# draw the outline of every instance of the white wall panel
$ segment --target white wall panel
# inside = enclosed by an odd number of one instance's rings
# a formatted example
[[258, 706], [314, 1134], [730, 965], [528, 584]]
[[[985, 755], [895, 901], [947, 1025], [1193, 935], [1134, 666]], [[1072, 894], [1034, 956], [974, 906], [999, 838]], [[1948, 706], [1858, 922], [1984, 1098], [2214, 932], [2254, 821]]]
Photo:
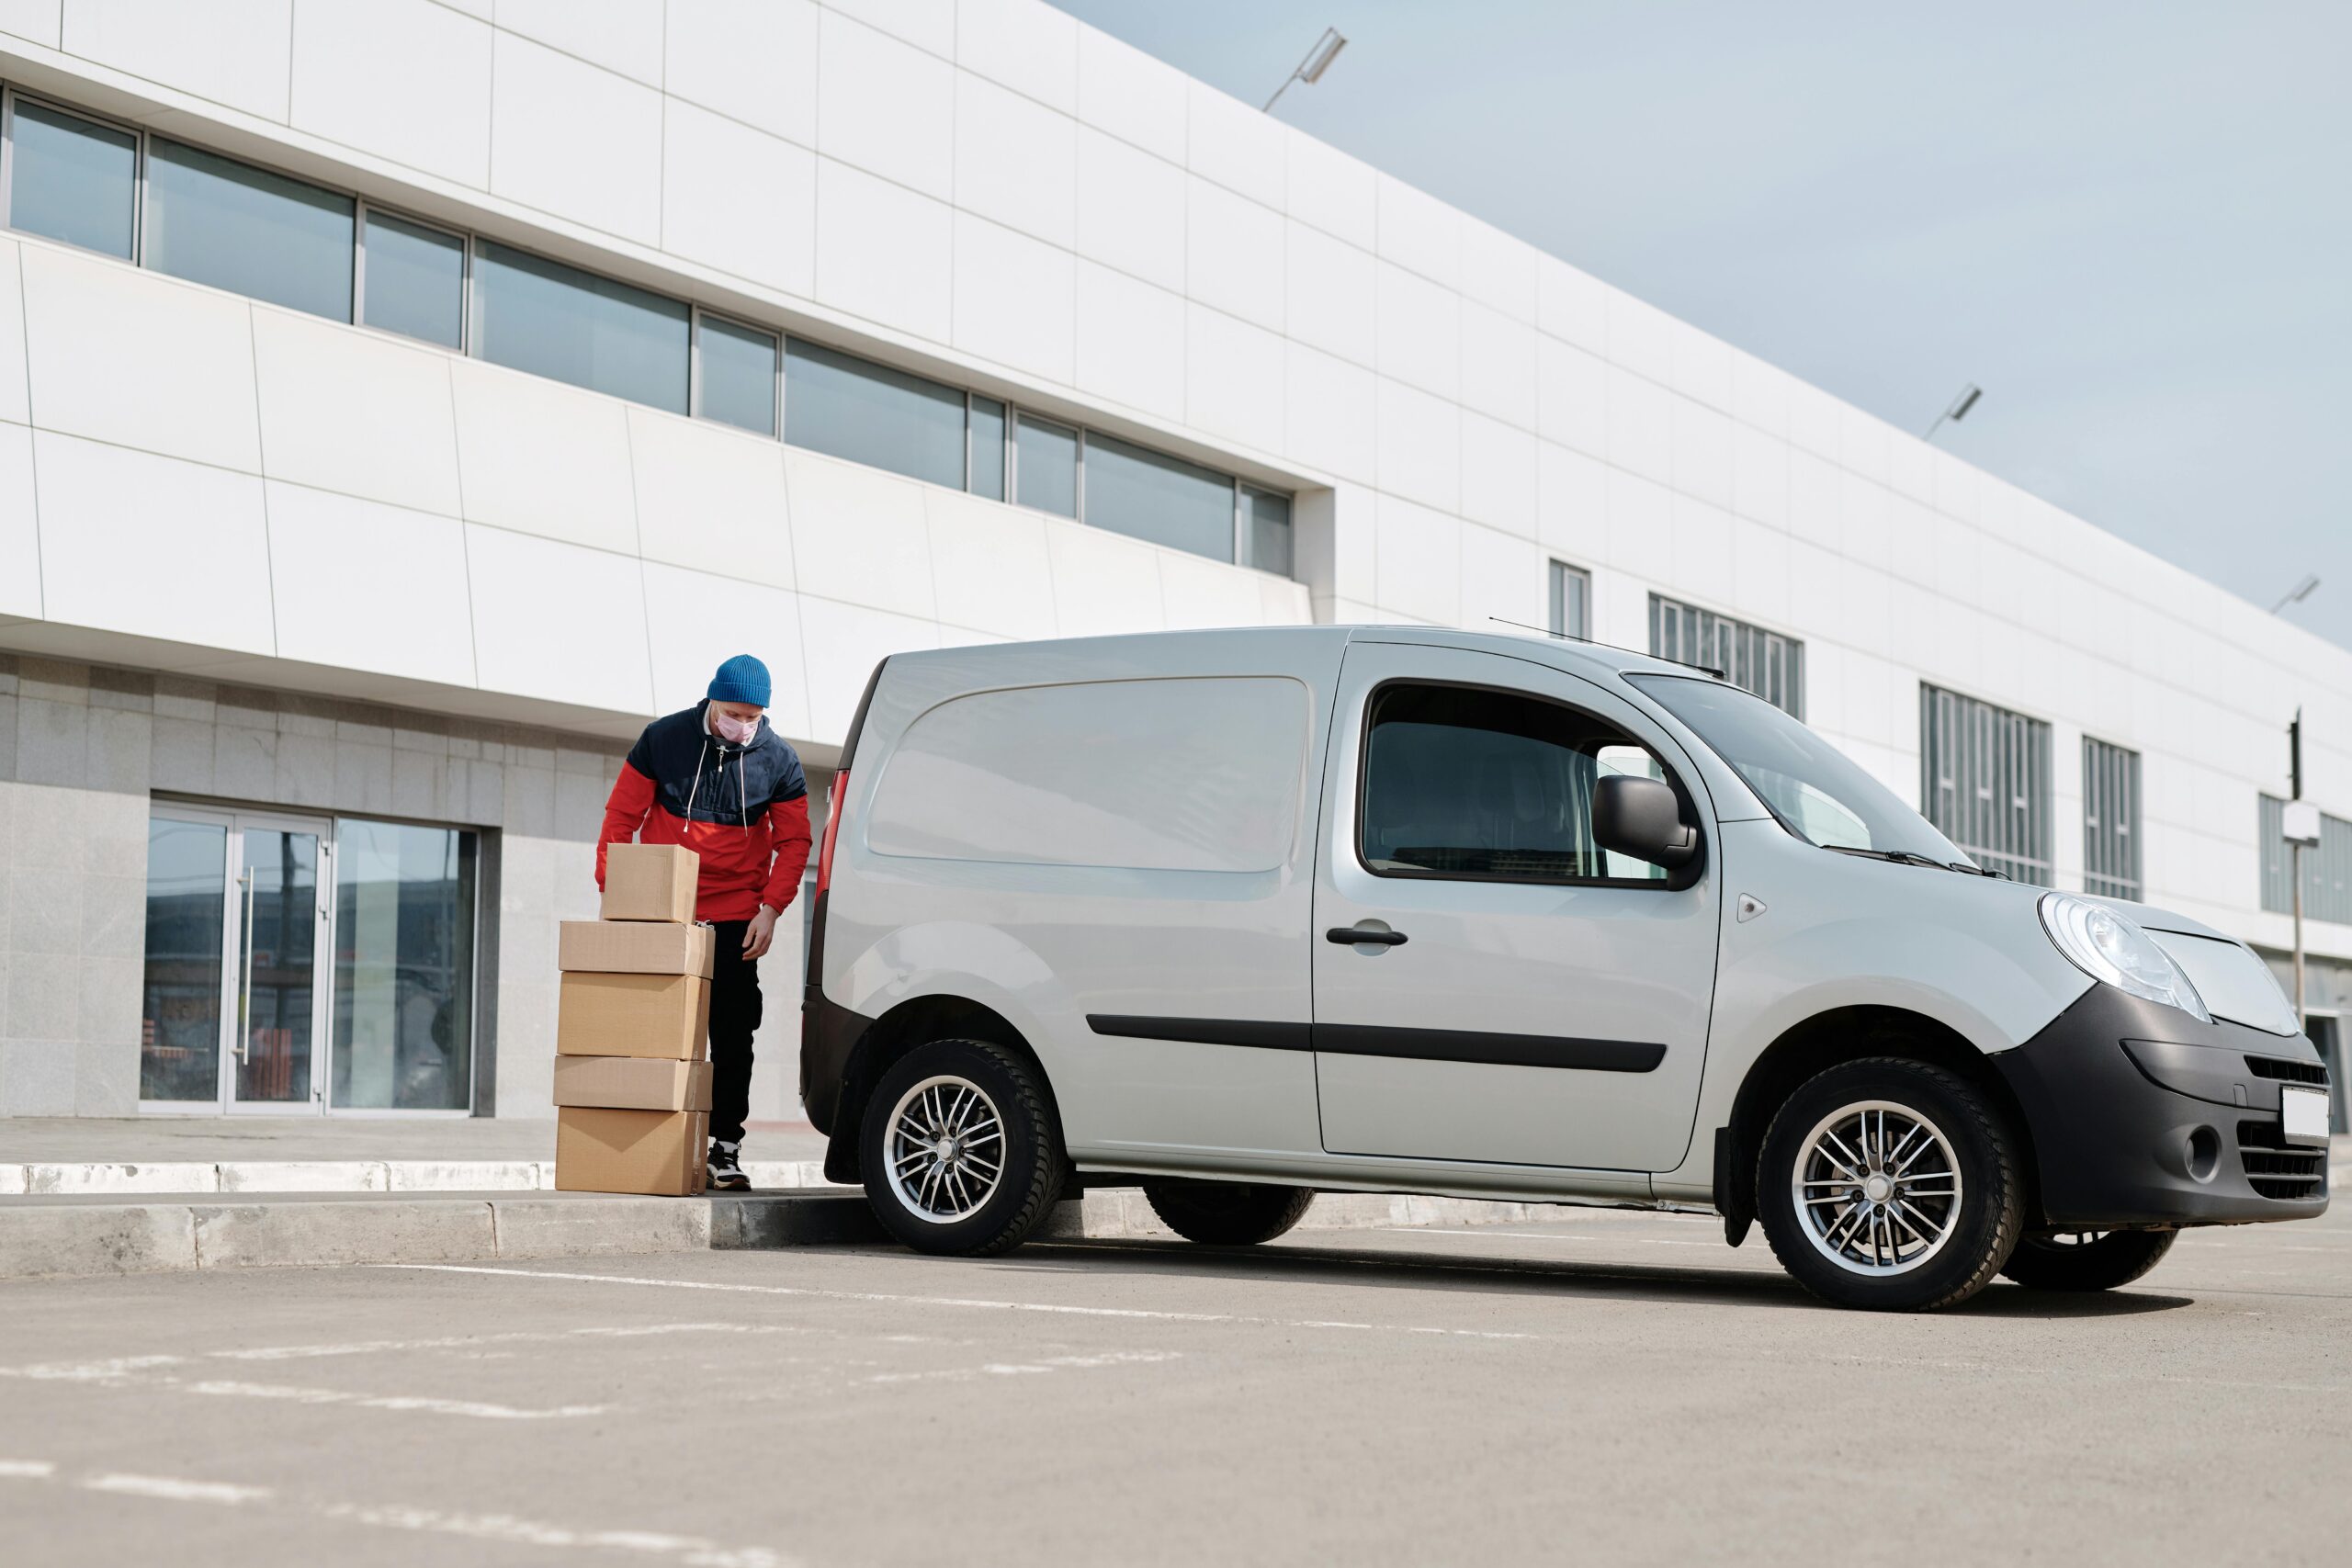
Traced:
[[1077, 264], [1075, 385], [1089, 393], [1179, 422], [1185, 408], [1185, 301], [1179, 296], [1082, 259]]
[[1376, 478], [1377, 379], [1373, 372], [1294, 342], [1288, 345], [1286, 450], [1293, 460], [1321, 472], [1372, 483]]
[[1460, 494], [1460, 412], [1457, 405], [1385, 377], [1378, 381], [1377, 399], [1378, 457], [1376, 479], [1380, 489], [1450, 513], [1458, 505]]
[[662, 99], [657, 91], [535, 42], [501, 31], [495, 40], [491, 183], [493, 193], [551, 214], [640, 243], [658, 245], [661, 232]]
[[857, 19], [943, 59], [952, 59], [955, 48], [956, 0], [824, 0], [825, 8]]
[[810, 715], [808, 736], [820, 743], [840, 745], [876, 663], [892, 653], [937, 648], [941, 641], [935, 623], [808, 596], [800, 605]]
[[1466, 627], [1489, 632], [1508, 632], [1513, 627], [1495, 624], [1495, 617], [1524, 626], [1547, 625], [1549, 584], [1543, 551], [1533, 541], [1466, 522], [1461, 528], [1460, 621]]
[[1538, 429], [1544, 439], [1573, 446], [1594, 457], [1607, 456], [1607, 365], [1600, 356], [1544, 335], [1537, 343]]
[[787, 590], [650, 561], [643, 568], [646, 626], [650, 661], [653, 713], [669, 713], [690, 706], [703, 698], [715, 671], [728, 659], [746, 652], [763, 660], [772, 674], [769, 726], [786, 737], [808, 735], [809, 722], [798, 596]]
[[458, 452], [447, 355], [294, 312], [256, 306], [252, 313], [265, 472], [270, 477], [457, 517], [460, 512]]
[[1669, 319], [1670, 383], [1677, 393], [1726, 414], [1736, 407], [1731, 353], [1728, 345], [1692, 326]]
[[1607, 354], [1606, 288], [1597, 279], [1560, 260], [1544, 254], [1537, 259], [1538, 327], [1548, 335], [1577, 345], [1594, 355]]
[[1460, 235], [1461, 288], [1465, 297], [1521, 323], [1533, 327], [1539, 313], [1537, 264], [1541, 254], [1533, 246], [1487, 223], [1464, 218]]
[[492, 31], [489, 25], [425, 0], [296, 0], [292, 38], [291, 123], [297, 128], [468, 186], [481, 187], [488, 184], [491, 138]]
[[1732, 422], [1728, 416], [1678, 392], [1672, 395], [1671, 431], [1673, 480], [1678, 489], [1718, 507], [1729, 507], [1734, 500]]
[[26, 425], [0, 423], [0, 617], [17, 616], [39, 619], [43, 614], [40, 541], [32, 454], [32, 433]]
[[967, 72], [958, 72], [955, 87], [955, 197], [958, 207], [1065, 249], [1076, 243], [1077, 121], [1011, 89]]
[[1055, 591], [1056, 618], [1059, 635], [1066, 637], [1116, 635], [1163, 629], [1166, 617], [1160, 587], [1159, 562], [1162, 553], [1147, 544], [1063, 520], [1046, 519], [1046, 524]]
[[1539, 425], [1537, 362], [1540, 335], [1532, 326], [1485, 305], [1464, 299], [1461, 309], [1461, 398], [1465, 406], [1525, 431], [1535, 431]]
[[936, 617], [936, 604], [922, 486], [915, 481], [797, 449], [786, 449], [786, 457], [797, 580], [803, 593], [928, 619]]
[[1606, 303], [1608, 339], [1606, 356], [1613, 365], [1624, 367], [1663, 386], [1671, 381], [1672, 332], [1677, 323], [1656, 307], [1614, 288], [1608, 290]]
[[953, 193], [956, 71], [948, 62], [828, 9], [820, 16], [818, 149], [826, 154], [943, 201]]
[[957, 0], [956, 58], [961, 65], [1068, 115], [1078, 109], [1078, 60], [1080, 26], [1074, 18], [1035, 0]]
[[1080, 126], [1076, 141], [1075, 242], [1079, 254], [1173, 291], [1185, 288], [1186, 174], [1182, 169], [1091, 126]]
[[50, 621], [243, 652], [275, 652], [262, 482], [255, 477], [42, 431], [34, 435], [44, 610]]
[[1068, 251], [960, 211], [956, 216], [954, 343], [960, 349], [1067, 385], [1074, 374], [1075, 257]]
[[943, 343], [951, 335], [954, 221], [950, 207], [829, 158], [818, 160], [817, 298], [843, 310]]
[[1532, 539], [1539, 531], [1537, 437], [1467, 409], [1461, 411], [1461, 513], [1465, 518]]
[[1272, 333], [1196, 304], [1186, 307], [1186, 405], [1188, 421], [1204, 432], [1241, 443], [1280, 450], [1283, 445], [1285, 344]]
[[1786, 443], [1743, 423], [1732, 425], [1732, 504], [1736, 513], [1778, 528], [1787, 526], [1789, 507], [1789, 456]]
[[1672, 567], [1668, 581], [1683, 593], [1710, 607], [1730, 608], [1736, 604], [1734, 587], [1733, 524], [1731, 513], [1679, 492], [1671, 499]]
[[276, 122], [287, 119], [291, 0], [210, 0], [201, 6], [184, 0], [66, 0], [62, 14], [62, 48], [68, 52]]
[[747, 278], [804, 297], [815, 292], [816, 157], [807, 149], [682, 101], [667, 102], [663, 153], [662, 235], [666, 249]]
[[1283, 328], [1284, 301], [1284, 220], [1278, 210], [1238, 195], [1203, 178], [1195, 177], [1188, 183], [1186, 294], [1192, 299], [1278, 333]]
[[1374, 168], [1308, 135], [1294, 134], [1285, 138], [1288, 159], [1285, 208], [1291, 217], [1369, 253], [1377, 245], [1377, 177]]
[[666, 0], [496, 0], [495, 16], [499, 28], [525, 36], [655, 88], [662, 85], [663, 12]]
[[628, 412], [628, 441], [640, 548], [644, 558], [781, 588], [796, 586], [782, 446], [772, 440], [650, 410], [631, 409]]
[[1609, 563], [1654, 586], [1673, 586], [1674, 555], [1671, 514], [1672, 492], [1665, 487], [1622, 468], [1606, 470]]
[[1661, 483], [1671, 482], [1671, 393], [1664, 387], [1611, 364], [1606, 378], [1608, 456], [1611, 463]]
[[937, 616], [945, 625], [1012, 638], [1045, 638], [1057, 635], [1054, 583], [1046, 540], [1047, 520], [1042, 513], [931, 487], [922, 488], [931, 558], [937, 580]]
[[39, 426], [248, 471], [260, 466], [249, 308], [244, 300], [105, 260], [38, 244], [21, 246], [28, 358]]
[[1189, 78], [1173, 67], [1107, 34], [1081, 24], [1079, 30], [1079, 117], [1087, 123], [1181, 166], [1186, 159]]
[[1162, 550], [1158, 562], [1165, 626], [1171, 630], [1262, 625], [1264, 606], [1258, 584], [1259, 574], [1249, 570], [1176, 551]]
[[1789, 376], [1779, 368], [1751, 355], [1735, 351], [1732, 363], [1734, 414], [1742, 422], [1776, 437], [1786, 438], [1789, 423]]
[[53, 49], [59, 46], [62, 0], [0, 0], [0, 32], [20, 37]]
[[1451, 401], [1459, 388], [1461, 360], [1460, 295], [1394, 265], [1383, 261], [1376, 272], [1377, 368], [1384, 377], [1404, 381]]
[[486, 690], [648, 716], [653, 712], [640, 563], [636, 558], [491, 527], [468, 525], [466, 537], [479, 682]]
[[1459, 286], [1461, 214], [1428, 195], [1384, 173], [1377, 175], [1377, 254], [1383, 258], [1449, 288]]
[[669, 93], [812, 150], [817, 144], [819, 6], [810, 0], [667, 0], [666, 89]]
[[1538, 441], [1538, 505], [1540, 539], [1554, 557], [1588, 569], [1608, 558], [1608, 468], [1597, 459], [1562, 446]]
[[274, 607], [277, 655], [311, 663], [470, 687], [476, 679], [464, 527], [458, 520], [272, 480], [266, 487], [268, 519], [269, 592]]
[[1284, 321], [1287, 334], [1294, 340], [1366, 367], [1377, 364], [1377, 321], [1376, 262], [1370, 253], [1293, 220], [1285, 235], [1287, 284]]
[[10, 240], [0, 238], [0, 422], [30, 423], [24, 329], [21, 247]]
[[1461, 523], [1453, 516], [1385, 494], [1377, 499], [1375, 513], [1377, 549], [1376, 581], [1378, 602], [1384, 611], [1418, 620], [1444, 625], [1458, 624], [1461, 608]]
[[634, 556], [639, 540], [630, 481], [626, 404], [613, 399], [477, 362], [451, 361], [461, 490], [466, 519]]
[[1286, 127], [1263, 113], [1198, 81], [1188, 82], [1188, 131], [1186, 164], [1193, 173], [1281, 213], [1285, 204]]

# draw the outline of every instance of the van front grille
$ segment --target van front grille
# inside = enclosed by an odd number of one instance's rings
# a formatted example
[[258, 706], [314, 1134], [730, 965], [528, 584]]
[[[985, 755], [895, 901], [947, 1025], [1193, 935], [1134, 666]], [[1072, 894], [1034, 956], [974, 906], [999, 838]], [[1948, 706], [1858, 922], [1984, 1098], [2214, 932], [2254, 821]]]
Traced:
[[2238, 1122], [2238, 1140], [2243, 1167], [2252, 1189], [2260, 1196], [2278, 1200], [2295, 1201], [2319, 1198], [2325, 1193], [2327, 1149], [2287, 1145], [2279, 1122], [2248, 1119]]
[[2320, 1086], [2327, 1085], [2328, 1077], [2325, 1067], [2318, 1063], [2254, 1055], [2245, 1056], [2249, 1068], [2256, 1077], [2272, 1080]]

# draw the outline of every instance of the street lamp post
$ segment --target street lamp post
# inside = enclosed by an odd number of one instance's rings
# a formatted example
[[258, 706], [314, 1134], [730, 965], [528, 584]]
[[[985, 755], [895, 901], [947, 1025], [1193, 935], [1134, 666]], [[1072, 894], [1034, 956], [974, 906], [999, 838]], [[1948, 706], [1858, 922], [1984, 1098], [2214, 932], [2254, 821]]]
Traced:
[[2304, 902], [2301, 866], [2304, 848], [2318, 842], [2322, 832], [2318, 808], [2302, 801], [2301, 708], [2289, 728], [2290, 757], [2290, 797], [2282, 809], [2282, 836], [2290, 846], [2292, 891], [2293, 948], [2292, 964], [2293, 1002], [2299, 1027], [2307, 1033], [2303, 924]]
[[1349, 40], [1335, 28], [1327, 27], [1306, 56], [1263, 106], [1263, 112], [1269, 112], [1293, 82], [1303, 82], [1311, 85], [1317, 82]]

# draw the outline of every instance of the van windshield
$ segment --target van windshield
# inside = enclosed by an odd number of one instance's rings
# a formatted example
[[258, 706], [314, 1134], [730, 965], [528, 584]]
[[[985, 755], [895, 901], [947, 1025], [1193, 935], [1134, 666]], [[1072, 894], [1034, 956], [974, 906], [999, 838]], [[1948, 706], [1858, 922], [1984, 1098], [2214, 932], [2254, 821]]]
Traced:
[[1939, 863], [1973, 868], [1973, 863], [1914, 809], [1834, 746], [1785, 712], [1757, 696], [1716, 680], [1655, 674], [1629, 674], [1626, 678], [1688, 726], [1735, 770], [1790, 831], [1820, 847], [1926, 857]]

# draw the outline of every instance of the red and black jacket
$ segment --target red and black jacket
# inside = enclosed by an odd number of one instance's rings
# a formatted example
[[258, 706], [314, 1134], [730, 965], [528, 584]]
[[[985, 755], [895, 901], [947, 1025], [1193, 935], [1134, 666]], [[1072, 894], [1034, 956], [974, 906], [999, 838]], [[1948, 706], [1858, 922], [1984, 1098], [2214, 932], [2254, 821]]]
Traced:
[[697, 919], [713, 921], [750, 919], [763, 904], [781, 913], [797, 895], [810, 850], [806, 780], [796, 750], [763, 722], [748, 746], [732, 746], [709, 732], [706, 702], [648, 725], [628, 757], [605, 807], [596, 857], [597, 884], [604, 886], [606, 845], [628, 841], [683, 844], [700, 854]]

